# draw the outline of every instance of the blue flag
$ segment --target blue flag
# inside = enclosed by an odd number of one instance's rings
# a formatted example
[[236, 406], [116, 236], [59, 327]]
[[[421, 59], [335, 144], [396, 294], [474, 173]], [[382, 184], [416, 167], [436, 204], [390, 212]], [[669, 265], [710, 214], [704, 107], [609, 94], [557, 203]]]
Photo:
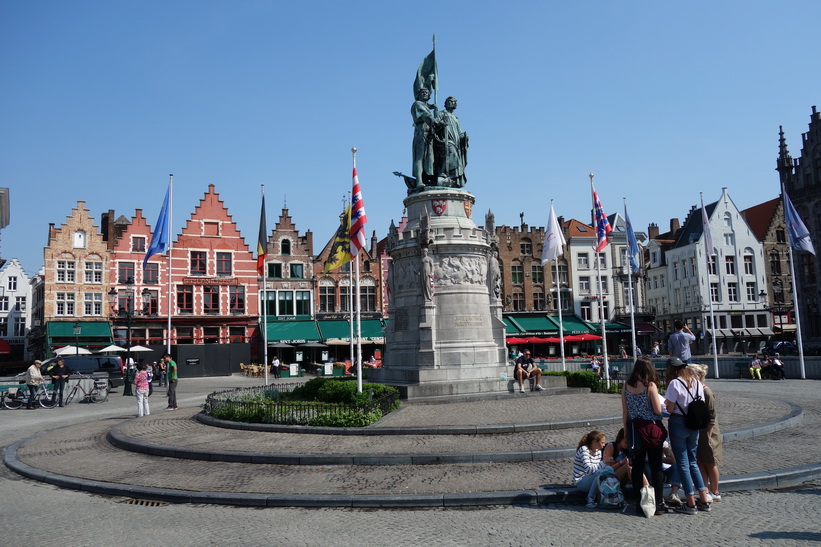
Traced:
[[638, 256], [640, 252], [635, 234], [627, 211], [627, 207], [625, 202], [625, 220], [627, 236], [628, 246], [627, 254], [630, 261], [633, 273], [637, 273], [640, 269], [640, 266]]
[[790, 246], [794, 249], [811, 253], [815, 255], [814, 247], [811, 240], [809, 231], [794, 208], [786, 192], [783, 195], [785, 220], [787, 226]]
[[170, 194], [170, 185], [169, 185], [152, 237], [151, 242], [146, 253], [143, 263], [144, 268], [148, 261], [154, 255], [163, 253], [166, 249], [168, 245], [169, 237], [168, 214]]

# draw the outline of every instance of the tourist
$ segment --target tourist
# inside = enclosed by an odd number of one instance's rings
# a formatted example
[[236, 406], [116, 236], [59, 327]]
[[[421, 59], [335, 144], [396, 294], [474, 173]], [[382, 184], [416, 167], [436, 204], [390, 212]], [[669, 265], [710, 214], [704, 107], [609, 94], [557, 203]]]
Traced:
[[619, 355], [620, 358], [623, 359], [627, 359], [628, 357], [628, 355], [624, 346], [620, 346]]
[[599, 376], [601, 376], [602, 369], [599, 361], [598, 357], [594, 355], [591, 360], [590, 365], [591, 365], [591, 369]]
[[771, 360], [770, 377], [775, 380], [785, 380], [786, 376], [784, 370], [784, 365], [780, 358], [780, 354], [776, 352]]
[[651, 357], [658, 357], [659, 355], [660, 349], [659, 342], [655, 341], [653, 344], [651, 352]]
[[521, 394], [525, 392], [523, 385], [523, 380], [533, 378], [535, 381], [535, 387], [530, 390], [542, 391], [544, 389], [541, 385], [541, 370], [536, 366], [535, 362], [531, 357], [530, 350], [525, 350], [524, 354], [516, 360], [514, 372], [514, 376], [519, 384]]
[[697, 462], [702, 475], [703, 482], [708, 487], [708, 496], [713, 501], [722, 501], [719, 489], [719, 468], [723, 459], [723, 442], [716, 414], [716, 407], [715, 396], [706, 382], [706, 376], [708, 368], [706, 365], [689, 365], [692, 371], [703, 384], [706, 402], [709, 408], [710, 420], [708, 427], [700, 430], [697, 451]]
[[43, 362], [39, 360], [35, 360], [33, 364], [27, 369], [25, 376], [25, 382], [29, 392], [28, 400], [26, 408], [29, 409], [36, 409], [34, 403], [38, 386], [43, 383], [44, 379], [41, 373], [40, 368]]
[[692, 357], [690, 345], [695, 339], [695, 337], [686, 324], [677, 319], [674, 324], [676, 332], [671, 335], [667, 344], [669, 356], [680, 359], [683, 363], [688, 364], [692, 362]]
[[750, 365], [749, 371], [752, 379], [756, 379], [760, 380], [762, 379], [761, 374], [761, 362], [759, 358], [758, 354], [755, 354], [752, 361]]
[[64, 406], [63, 402], [64, 390], [71, 372], [69, 368], [66, 366], [62, 357], [57, 359], [57, 364], [48, 372], [51, 377], [54, 391], [52, 396], [58, 398], [58, 403], [60, 407]]
[[167, 368], [164, 359], [160, 359], [159, 363], [156, 363], [155, 370], [157, 374], [158, 380], [158, 386], [162, 387], [167, 385], [166, 379], [167, 375]]
[[601, 470], [607, 467], [602, 461], [602, 450], [606, 443], [606, 437], [603, 432], [595, 430], [583, 436], [580, 441], [574, 457], [573, 472], [573, 485], [580, 491], [587, 493], [587, 508], [595, 507], [597, 484], [596, 478]]
[[628, 445], [624, 427], [618, 431], [615, 441], [607, 444], [604, 449], [602, 460], [604, 464], [612, 467], [623, 487], [631, 478], [631, 468], [629, 460]]
[[279, 357], [275, 355], [272, 360], [271, 365], [271, 370], [275, 379], [280, 379], [281, 374], [280, 367], [280, 362]]
[[[695, 515], [700, 511], [709, 512], [710, 508], [709, 498], [696, 459], [699, 431], [686, 427], [685, 419], [690, 403], [697, 397], [704, 398], [703, 385], [689, 371], [685, 363], [674, 357], [667, 360], [667, 388], [665, 394], [667, 410], [670, 414], [668, 425], [671, 445], [687, 502], [675, 510], [687, 515]], [[697, 492], [699, 496], [698, 504], [694, 499]]]
[[137, 404], [137, 417], [147, 416], [150, 414], [148, 398], [149, 396], [149, 382], [147, 369], [146, 365], [140, 363], [138, 367], [138, 371], [134, 376], [133, 382]]
[[168, 386], [167, 390], [168, 404], [167, 410], [172, 410], [174, 411], [178, 409], [177, 404], [176, 391], [178, 380], [178, 375], [177, 364], [172, 359], [170, 354], [166, 353], [163, 357], [167, 370]]
[[[658, 391], [658, 379], [655, 368], [649, 359], [642, 357], [637, 359], [622, 393], [622, 414], [624, 426], [628, 433], [628, 442], [633, 465], [631, 475], [634, 492], [637, 496], [645, 482], [643, 462], [647, 459], [656, 501], [656, 514], [662, 514], [668, 511], [663, 499], [663, 480], [662, 461], [663, 443], [667, 435], [662, 422], [662, 407]], [[637, 502], [637, 513], [643, 512]]]

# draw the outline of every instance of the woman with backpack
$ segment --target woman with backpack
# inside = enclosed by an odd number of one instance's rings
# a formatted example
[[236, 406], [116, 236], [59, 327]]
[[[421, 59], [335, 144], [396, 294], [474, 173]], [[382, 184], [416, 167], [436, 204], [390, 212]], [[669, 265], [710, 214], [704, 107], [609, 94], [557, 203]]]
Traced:
[[[666, 408], [670, 415], [668, 423], [671, 447], [675, 458], [687, 502], [675, 511], [688, 515], [696, 515], [699, 511], [710, 512], [709, 498], [697, 462], [696, 455], [700, 429], [703, 421], [710, 420], [706, 404], [703, 385], [688, 369], [685, 363], [676, 357], [668, 359], [666, 376], [667, 382], [666, 397]], [[695, 499], [697, 491], [699, 496], [698, 504]]]
[[574, 457], [573, 474], [573, 484], [579, 490], [587, 493], [587, 507], [594, 508], [597, 488], [597, 478], [601, 470], [607, 467], [602, 461], [602, 451], [606, 444], [606, 436], [602, 431], [594, 430], [584, 435], [580, 440], [577, 451]]
[[[633, 462], [631, 476], [634, 494], [638, 496], [645, 482], [644, 463], [646, 458], [650, 471], [649, 476], [652, 483], [656, 502], [656, 514], [668, 513], [668, 509], [663, 500], [663, 471], [662, 466], [663, 444], [668, 435], [662, 424], [662, 407], [658, 391], [658, 378], [653, 364], [648, 358], [640, 357], [636, 361], [622, 393], [623, 421], [627, 432], [628, 444]], [[637, 501], [637, 513], [644, 513]]]

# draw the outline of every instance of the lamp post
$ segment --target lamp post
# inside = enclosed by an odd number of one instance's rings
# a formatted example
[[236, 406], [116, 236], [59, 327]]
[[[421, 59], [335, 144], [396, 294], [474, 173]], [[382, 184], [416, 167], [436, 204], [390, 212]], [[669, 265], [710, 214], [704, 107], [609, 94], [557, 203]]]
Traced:
[[79, 356], [79, 343], [78, 341], [81, 330], [81, 326], [79, 322], [75, 322], [73, 326], [73, 332], [75, 339], [75, 346], [76, 356]]
[[[126, 299], [124, 311], [119, 305], [119, 292], [114, 287], [108, 292], [109, 300], [113, 311], [113, 306], [117, 303], [117, 316], [125, 315], [126, 319], [126, 341], [127, 345], [126, 350], [126, 356], [124, 376], [124, 384], [123, 395], [133, 396], [131, 388], [131, 382], [133, 371], [129, 368], [132, 363], [131, 352], [132, 341], [131, 338], [131, 328], [134, 311], [134, 278], [127, 278], [123, 284], [127, 286], [124, 292]], [[141, 294], [144, 300], [151, 296], [148, 289], [144, 289]]]

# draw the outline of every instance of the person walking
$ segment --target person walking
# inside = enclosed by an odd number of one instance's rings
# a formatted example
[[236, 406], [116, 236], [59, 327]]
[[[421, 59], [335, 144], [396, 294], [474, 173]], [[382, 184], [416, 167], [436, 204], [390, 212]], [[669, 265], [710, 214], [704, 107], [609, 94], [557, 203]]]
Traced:
[[44, 380], [40, 370], [42, 363], [40, 360], [35, 360], [33, 364], [27, 369], [25, 376], [25, 382], [29, 392], [28, 402], [26, 408], [29, 409], [35, 409], [34, 403], [36, 395], [37, 388]]
[[141, 363], [138, 367], [138, 372], [135, 374], [133, 382], [137, 404], [137, 417], [141, 417], [150, 415], [149, 402], [148, 403], [149, 391], [149, 378], [146, 365]]
[[278, 357], [279, 356], [274, 356], [274, 357], [271, 363], [271, 368], [273, 375], [275, 379], [280, 379], [281, 374], [280, 369], [280, 361]]
[[162, 357], [166, 365], [167, 373], [167, 381], [168, 385], [167, 390], [168, 402], [168, 406], [166, 410], [178, 410], [177, 403], [176, 392], [178, 380], [177, 364], [172, 359], [170, 354], [167, 353]]
[[669, 338], [667, 346], [670, 357], [676, 358], [680, 359], [683, 363], [688, 364], [692, 363], [692, 357], [690, 345], [696, 338], [690, 330], [688, 326], [680, 320], [676, 320], [674, 324], [676, 331]]
[[69, 368], [65, 364], [63, 358], [58, 358], [57, 364], [48, 372], [52, 379], [53, 389], [53, 397], [58, 397], [58, 403], [60, 407], [64, 406], [63, 402], [64, 390], [71, 372]]

